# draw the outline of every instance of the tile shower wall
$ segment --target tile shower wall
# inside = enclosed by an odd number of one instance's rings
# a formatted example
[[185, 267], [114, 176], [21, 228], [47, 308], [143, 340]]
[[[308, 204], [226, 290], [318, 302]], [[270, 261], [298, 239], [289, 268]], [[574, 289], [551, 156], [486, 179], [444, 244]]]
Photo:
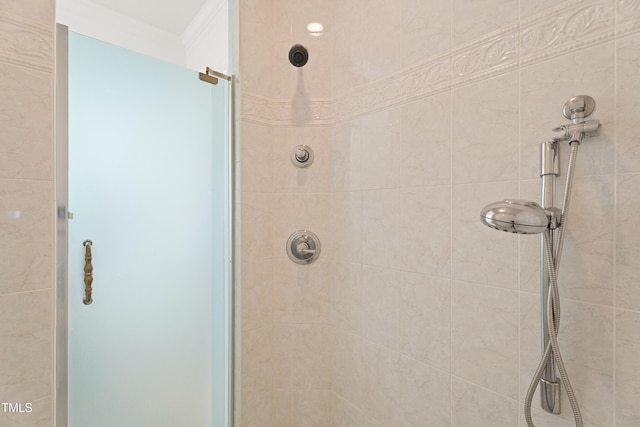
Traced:
[[[486, 203], [510, 197], [539, 200], [538, 144], [552, 136], [551, 128], [566, 122], [560, 112], [565, 101], [578, 93], [594, 96], [603, 134], [582, 144], [560, 280], [563, 305], [561, 344], [587, 426], [640, 426], [640, 361], [640, 151], [640, 2], [636, 0], [546, 1], [463, 0], [343, 1], [244, 0], [240, 2], [241, 152], [241, 285], [241, 426], [282, 427], [526, 426], [521, 414], [526, 391], [539, 356], [538, 237], [500, 234], [481, 225], [477, 214]], [[309, 227], [322, 239], [323, 253], [313, 266], [296, 266], [286, 258], [284, 244], [290, 232]], [[300, 142], [313, 146], [318, 160], [307, 170], [294, 169], [289, 160], [289, 151]], [[554, 417], [533, 409], [538, 425], [571, 426], [570, 404], [563, 395], [563, 414]], [[288, 48], [297, 42], [310, 49], [309, 65], [297, 70], [287, 62]], [[317, 38], [306, 33], [306, 24], [321, 21], [326, 31]], [[562, 147], [562, 164], [567, 160], [567, 147]]]
[[32, 413], [11, 413], [6, 404], [0, 407], [0, 426], [52, 426], [53, 345], [52, 298], [53, 274], [53, 100], [54, 42], [53, 27], [54, 6], [52, 0], [0, 1], [0, 143], [0, 280], [0, 402], [9, 403], [32, 404]]

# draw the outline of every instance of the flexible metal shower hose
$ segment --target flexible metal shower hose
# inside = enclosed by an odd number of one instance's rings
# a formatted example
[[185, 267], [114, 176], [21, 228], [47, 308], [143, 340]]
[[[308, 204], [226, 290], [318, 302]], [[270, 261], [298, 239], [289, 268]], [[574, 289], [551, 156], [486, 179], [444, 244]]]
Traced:
[[547, 314], [548, 333], [550, 339], [544, 351], [543, 355], [527, 392], [525, 400], [525, 417], [528, 427], [535, 427], [531, 415], [531, 407], [534, 393], [543, 375], [545, 368], [550, 357], [554, 357], [562, 382], [573, 412], [576, 427], [583, 427], [583, 421], [580, 409], [562, 359], [557, 338], [560, 321], [560, 300], [557, 276], [566, 226], [566, 221], [573, 183], [576, 157], [580, 140], [570, 142], [571, 148], [561, 219], [561, 226], [555, 258], [552, 252], [551, 232], [547, 230], [544, 234], [545, 244], [545, 258], [550, 280]]

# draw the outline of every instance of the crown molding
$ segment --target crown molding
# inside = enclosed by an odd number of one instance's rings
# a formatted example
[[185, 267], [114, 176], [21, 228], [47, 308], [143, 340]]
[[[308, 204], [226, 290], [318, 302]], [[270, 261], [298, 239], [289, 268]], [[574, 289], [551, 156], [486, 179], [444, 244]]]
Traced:
[[182, 33], [180, 37], [185, 49], [188, 51], [198, 44], [204, 36], [212, 23], [224, 9], [225, 2], [222, 0], [208, 0], [201, 8], [187, 27]]
[[66, 0], [57, 2], [56, 7], [57, 22], [66, 25], [72, 31], [140, 53], [182, 66], [186, 65], [186, 58], [185, 51], [179, 36], [113, 10], [86, 0]]

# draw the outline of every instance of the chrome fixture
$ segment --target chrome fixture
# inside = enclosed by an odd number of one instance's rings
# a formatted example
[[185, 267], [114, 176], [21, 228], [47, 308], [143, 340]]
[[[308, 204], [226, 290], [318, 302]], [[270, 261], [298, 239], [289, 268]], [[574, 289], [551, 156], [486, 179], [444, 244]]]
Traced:
[[[599, 136], [600, 124], [598, 120], [583, 120], [595, 110], [595, 101], [590, 96], [575, 96], [566, 102], [563, 109], [564, 116], [571, 120], [570, 124], [557, 127], [552, 130], [561, 134], [540, 145], [540, 174], [542, 181], [542, 196], [541, 205], [532, 201], [509, 199], [487, 205], [480, 213], [480, 219], [485, 225], [498, 230], [521, 234], [535, 234], [542, 233], [541, 244], [541, 265], [540, 282], [541, 286], [542, 336], [542, 357], [525, 397], [525, 417], [528, 427], [534, 427], [531, 414], [531, 405], [536, 388], [540, 385], [542, 409], [555, 414], [560, 414], [560, 381], [562, 382], [572, 408], [576, 427], [583, 427], [582, 416], [562, 359], [557, 338], [560, 320], [560, 300], [557, 278], [567, 224], [567, 217], [573, 184], [578, 147], [585, 137]], [[555, 181], [559, 175], [558, 158], [558, 143], [568, 141], [571, 148], [562, 207], [561, 209], [554, 207]]]
[[304, 145], [298, 145], [292, 150], [291, 155], [291, 161], [296, 167], [303, 168], [309, 167], [313, 163], [314, 157], [314, 153], [310, 146]]
[[312, 263], [319, 257], [321, 249], [319, 238], [312, 232], [307, 230], [300, 230], [293, 233], [289, 238], [286, 245], [287, 254], [293, 262], [304, 265]]
[[554, 211], [546, 211], [537, 203], [531, 201], [515, 199], [506, 199], [500, 202], [496, 202], [486, 206], [481, 212], [481, 221], [486, 225], [497, 230], [514, 233], [525, 234], [538, 234], [544, 232], [550, 225], [552, 217], [557, 219], [557, 213]]

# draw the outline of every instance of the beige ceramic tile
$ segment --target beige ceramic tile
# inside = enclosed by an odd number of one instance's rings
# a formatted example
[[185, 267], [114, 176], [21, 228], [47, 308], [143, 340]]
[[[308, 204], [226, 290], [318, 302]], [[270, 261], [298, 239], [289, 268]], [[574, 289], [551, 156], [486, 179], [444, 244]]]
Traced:
[[567, 218], [565, 240], [559, 273], [559, 281], [562, 285], [561, 297], [605, 305], [613, 305], [613, 271], [614, 185], [612, 176], [596, 176], [594, 177], [580, 177], [575, 180], [572, 198]]
[[331, 427], [365, 427], [360, 421], [362, 416], [361, 410], [334, 392], [332, 403], [332, 420]]
[[271, 425], [274, 410], [273, 407], [273, 393], [269, 390], [243, 390], [242, 394], [241, 425], [243, 427], [263, 427]]
[[359, 37], [362, 60], [362, 76], [365, 82], [375, 81], [386, 76], [400, 68], [402, 63], [401, 57], [402, 51], [402, 9], [397, 4], [384, 0], [369, 0], [360, 2], [361, 27]]
[[400, 404], [402, 385], [402, 366], [400, 353], [396, 352], [385, 347], [381, 347], [364, 339], [363, 344], [363, 368], [365, 380], [364, 400], [362, 406], [365, 413], [385, 425], [397, 425], [401, 417], [401, 409]]
[[[241, 352], [242, 350], [242, 376], [243, 404], [249, 403], [245, 400], [249, 392], [256, 391], [262, 392], [271, 390], [273, 385], [273, 374], [272, 370], [273, 360], [273, 355], [271, 350], [273, 338], [273, 329], [270, 325], [261, 329], [250, 331], [244, 331], [242, 335]], [[255, 397], [262, 399], [265, 397], [260, 395]]]
[[637, 48], [640, 38], [640, 34], [630, 37], [617, 40], [616, 47], [616, 133], [617, 139], [616, 143], [617, 163], [617, 173], [640, 172], [640, 145], [638, 141], [637, 129], [640, 125], [640, 83], [637, 77], [640, 73], [640, 53]]
[[256, 0], [240, 1], [239, 18], [239, 63], [242, 70], [241, 77], [241, 86], [243, 91], [269, 96], [277, 97], [276, 86], [273, 82], [274, 78], [270, 71], [274, 65], [272, 59], [274, 48], [269, 36], [273, 30], [275, 18], [274, 14], [275, 8], [272, 0], [262, 1]]
[[362, 119], [352, 119], [342, 123], [337, 124], [332, 127], [331, 146], [331, 163], [332, 191], [358, 190], [361, 188], [361, 170], [362, 154], [361, 137]]
[[452, 275], [453, 279], [513, 289], [517, 289], [518, 285], [517, 264], [517, 235], [497, 231], [482, 224], [479, 216], [482, 208], [490, 203], [509, 198], [518, 198], [517, 182], [506, 182], [504, 183], [495, 183], [453, 186], [452, 199]]
[[318, 325], [301, 324], [293, 326], [294, 336], [294, 340], [292, 344], [292, 382], [294, 388], [315, 389], [321, 389], [326, 390], [331, 388], [331, 375], [333, 340], [334, 337], [333, 328], [327, 325]]
[[637, 2], [633, 0], [615, 0], [616, 16], [615, 26], [616, 24], [616, 30], [629, 31], [627, 32], [636, 31], [640, 28], [640, 9]]
[[45, 291], [29, 292], [0, 296], [0, 362], [0, 401], [5, 402], [32, 402], [50, 395], [52, 386], [53, 334], [51, 322], [52, 312], [51, 291]]
[[363, 338], [367, 339], [375, 343], [395, 350], [399, 350], [400, 339], [399, 335], [400, 329], [401, 275], [399, 271], [385, 269], [364, 265], [362, 271]]
[[272, 427], [293, 427], [292, 412], [293, 401], [292, 400], [292, 389], [274, 389], [273, 394], [273, 412]]
[[364, 0], [351, 0], [347, 1], [335, 2], [333, 9], [334, 15], [331, 20], [334, 39], [333, 51], [332, 55], [333, 61], [333, 66], [331, 71], [332, 85], [332, 95], [335, 97], [343, 97], [358, 84], [361, 83], [362, 75], [362, 56], [360, 53], [360, 46], [363, 42], [360, 28], [362, 21], [360, 11], [360, 2]]
[[[539, 292], [540, 286], [540, 247], [542, 235], [518, 235], [519, 251], [519, 268], [520, 290], [528, 292]], [[522, 180], [519, 182], [520, 188], [520, 198], [533, 201], [540, 204], [541, 202], [541, 179], [534, 180]]]
[[362, 266], [358, 264], [345, 263], [338, 261], [333, 261], [331, 267], [331, 294], [332, 324], [338, 329], [342, 329], [357, 334], [362, 334], [362, 315], [363, 311], [362, 302]]
[[55, 2], [52, 0], [26, 0], [18, 2], [11, 0], [0, 0], [0, 11], [7, 12], [26, 18], [33, 20], [39, 23], [45, 24], [52, 27], [53, 29], [55, 9]]
[[452, 99], [457, 101], [452, 105], [452, 134], [451, 138], [452, 156], [452, 177], [454, 183], [470, 183], [513, 180], [518, 179], [518, 145], [515, 139], [518, 132], [518, 74], [514, 72], [452, 90]]
[[242, 330], [247, 330], [259, 329], [269, 325], [272, 321], [273, 315], [273, 268], [271, 259], [266, 258], [253, 261], [249, 260], [243, 260], [242, 265], [242, 270], [241, 293], [242, 297], [241, 312], [242, 318], [241, 320]]
[[414, 186], [449, 184], [451, 180], [451, 141], [450, 108], [450, 92], [445, 92], [402, 106], [402, 161], [401, 182], [403, 187]]
[[518, 398], [518, 297], [516, 292], [461, 282], [452, 282], [452, 320], [451, 329], [452, 339], [451, 344], [452, 374], [513, 399]]
[[[506, 0], [482, 0], [478, 1], [464, 0], [452, 0], [452, 39], [454, 47], [496, 30], [517, 22], [519, 13], [519, 7], [518, 2]], [[500, 10], [500, 14], [495, 12]]]
[[332, 193], [330, 197], [330, 232], [325, 247], [329, 256], [335, 260], [343, 262], [361, 262], [362, 258], [362, 193], [353, 191], [355, 192], [342, 192]]
[[[558, 415], [549, 413], [543, 410], [532, 408], [532, 419], [536, 427], [575, 427], [575, 422], [568, 422], [559, 417]], [[524, 405], [520, 405], [519, 412], [519, 427], [528, 427], [524, 413]], [[563, 407], [566, 408], [569, 403], [562, 403]], [[560, 409], [563, 410], [571, 410], [570, 408], [568, 409]]]
[[381, 421], [368, 414], [364, 412], [362, 412], [360, 422], [362, 426], [371, 427], [384, 427], [388, 425], [385, 421]]
[[[605, 307], [570, 301], [562, 299], [561, 304], [561, 313], [559, 337], [560, 350], [573, 388], [580, 406], [583, 418], [588, 421], [586, 425], [613, 425], [612, 417], [613, 409], [613, 358], [611, 349], [613, 345], [613, 309]], [[521, 308], [520, 352], [521, 356], [520, 395], [523, 400], [541, 355], [540, 338], [540, 320], [539, 297], [535, 295], [521, 294], [520, 300]], [[573, 418], [571, 411], [567, 410], [559, 416], [569, 423]], [[534, 408], [540, 408], [539, 399], [537, 393], [533, 400]], [[568, 407], [566, 396], [562, 390], [564, 406]]]
[[519, 407], [516, 401], [512, 400], [483, 388], [454, 377], [452, 381], [452, 426], [459, 427], [473, 426], [476, 427], [510, 427], [517, 426], [518, 420], [518, 411]]
[[274, 261], [274, 320], [281, 322], [296, 323], [330, 324], [331, 319], [330, 280], [330, 261], [320, 258], [310, 265], [301, 265], [295, 264], [285, 255]]
[[449, 1], [431, 0], [402, 0], [402, 62], [405, 66], [420, 62], [427, 58], [448, 50], [451, 46], [451, 5]]
[[409, 357], [401, 357], [401, 387], [399, 403], [400, 417], [403, 427], [440, 426], [451, 426], [451, 411], [450, 390], [451, 386], [450, 375]]
[[400, 337], [402, 353], [433, 366], [448, 372], [450, 371], [451, 347], [451, 287], [450, 280], [403, 272], [402, 277], [400, 320]]
[[[46, 398], [28, 402], [29, 403], [31, 403], [31, 412], [21, 412], [11, 413], [4, 410], [0, 412], [0, 424], [4, 426], [19, 427], [49, 427], [53, 425], [52, 414], [53, 416], [52, 405], [52, 397], [46, 397]], [[27, 410], [25, 405], [27, 402], [22, 402], [22, 406], [17, 409]]]
[[558, 2], [554, 0], [540, 0], [533, 2], [525, 0], [520, 0], [520, 19], [526, 18], [532, 15], [542, 12], [551, 7], [558, 5]]
[[241, 254], [243, 259], [269, 259], [273, 256], [272, 252], [273, 248], [272, 210], [273, 197], [269, 194], [243, 192], [242, 196], [241, 205], [241, 221], [242, 225], [241, 234]]
[[625, 308], [640, 311], [640, 266], [637, 261], [640, 257], [640, 218], [637, 214], [640, 210], [640, 175], [625, 175], [618, 177], [617, 182], [616, 240], [616, 303], [619, 308]]
[[332, 392], [328, 390], [295, 390], [293, 393], [293, 424], [297, 427], [325, 427], [331, 424], [331, 414]]
[[273, 147], [274, 129], [270, 126], [241, 121], [241, 151], [240, 156], [241, 166], [240, 170], [241, 174], [240, 184], [243, 192], [270, 192], [274, 190], [273, 181]]
[[0, 178], [19, 178], [49, 180], [53, 180], [53, 78], [52, 74], [28, 69], [0, 62], [0, 90], [3, 94], [4, 101], [0, 107]]
[[344, 331], [338, 330], [335, 335], [335, 345], [333, 353], [333, 360], [332, 371], [333, 377], [332, 384], [332, 388], [335, 393], [352, 404], [360, 408], [364, 399], [365, 379], [365, 372], [363, 364], [363, 356], [362, 339], [359, 335], [355, 335]]
[[361, 133], [362, 145], [361, 175], [363, 189], [374, 189], [397, 188], [400, 184], [401, 158], [401, 113], [399, 108], [385, 110], [368, 115], [362, 119], [362, 129]]
[[616, 310], [616, 346], [615, 350], [616, 380], [615, 394], [616, 426], [639, 425], [640, 421], [640, 313], [620, 310]]
[[433, 276], [450, 277], [451, 271], [451, 186], [437, 186], [405, 189], [402, 193], [402, 214], [401, 219], [402, 253], [403, 270], [417, 272]]
[[275, 323], [273, 329], [273, 337], [271, 351], [273, 355], [273, 380], [274, 388], [291, 390], [293, 381], [293, 349], [300, 344], [295, 341], [295, 325], [287, 323]]
[[402, 255], [401, 223], [396, 219], [401, 218], [401, 205], [402, 195], [400, 190], [376, 190], [362, 192], [362, 261], [366, 264], [390, 268], [401, 268], [403, 264]]
[[51, 182], [34, 181], [0, 180], [0, 212], [4, 212], [0, 219], [0, 233], [3, 237], [3, 242], [0, 259], [0, 294], [21, 291], [50, 288], [52, 283], [53, 267], [52, 253], [53, 249], [53, 221], [51, 207], [53, 203], [53, 191]]

